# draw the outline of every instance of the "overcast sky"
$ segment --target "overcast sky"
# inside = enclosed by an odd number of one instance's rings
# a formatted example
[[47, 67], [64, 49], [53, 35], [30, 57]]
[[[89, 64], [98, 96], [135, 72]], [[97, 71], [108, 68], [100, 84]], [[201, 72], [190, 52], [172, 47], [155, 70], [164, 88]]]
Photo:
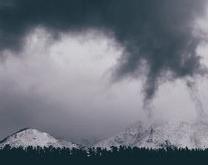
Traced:
[[65, 139], [98, 138], [109, 137], [121, 131], [130, 124], [140, 120], [146, 121], [155, 120], [177, 120], [190, 121], [201, 120], [201, 113], [206, 113], [208, 90], [207, 79], [208, 53], [208, 44], [207, 40], [208, 34], [208, 7], [204, 0], [195, 1], [191, 0], [160, 0], [156, 1], [150, 0], [123, 0], [118, 4], [112, 0], [99, 1], [99, 3], [94, 0], [50, 0], [43, 1], [17, 0], [8, 1], [0, 0], [0, 114], [0, 139], [19, 129], [27, 127], [36, 128], [50, 133], [56, 137]]

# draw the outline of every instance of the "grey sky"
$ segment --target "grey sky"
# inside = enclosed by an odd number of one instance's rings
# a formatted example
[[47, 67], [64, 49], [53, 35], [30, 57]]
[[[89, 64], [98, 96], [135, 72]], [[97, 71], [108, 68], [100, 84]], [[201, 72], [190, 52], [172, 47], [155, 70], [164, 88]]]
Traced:
[[[100, 138], [110, 136], [120, 131], [128, 125], [138, 120], [147, 120], [143, 104], [147, 102], [152, 111], [153, 117], [157, 120], [194, 120], [198, 117], [194, 101], [191, 97], [185, 82], [188, 78], [196, 82], [197, 95], [205, 108], [207, 95], [205, 91], [207, 88], [205, 75], [208, 62], [206, 53], [208, 49], [207, 43], [208, 27], [205, 1], [181, 0], [172, 1], [168, 0], [153, 1], [153, 0], [128, 1], [122, 0], [118, 5], [114, 0], [98, 1], [79, 0], [45, 1], [12, 0], [8, 2], [0, 1], [0, 47], [1, 51], [0, 76], [0, 139], [22, 127], [31, 127], [40, 129], [61, 138], [68, 139], [99, 137]], [[69, 10], [71, 5], [80, 10]]]
[[[90, 31], [86, 34], [74, 35], [69, 33], [62, 36], [62, 39], [56, 42], [51, 42], [50, 34], [44, 28], [38, 28], [25, 38], [25, 45], [23, 51], [17, 56], [13, 55], [14, 52], [8, 51], [2, 52], [5, 57], [0, 66], [0, 102], [1, 106], [0, 111], [0, 122], [1, 138], [18, 129], [25, 127], [34, 127], [49, 132], [57, 137], [66, 139], [87, 138], [91, 138], [96, 137], [101, 138], [113, 135], [125, 128], [127, 125], [139, 120], [145, 120], [145, 112], [142, 107], [142, 79], [138, 80], [129, 78], [120, 82], [114, 83], [111, 82], [111, 74], [114, 67], [123, 50], [115, 41], [96, 31]], [[196, 116], [195, 108], [183, 81], [177, 81], [166, 85], [162, 85], [153, 103], [153, 112], [156, 119], [168, 120], [172, 119], [177, 120], [194, 120]], [[206, 46], [202, 46], [198, 51], [205, 52]]]

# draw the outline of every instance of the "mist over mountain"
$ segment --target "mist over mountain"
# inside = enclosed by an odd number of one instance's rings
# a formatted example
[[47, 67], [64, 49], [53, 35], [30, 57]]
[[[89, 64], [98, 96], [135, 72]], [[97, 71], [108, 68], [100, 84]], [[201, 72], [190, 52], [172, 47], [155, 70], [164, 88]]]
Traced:
[[208, 148], [208, 123], [198, 122], [161, 122], [154, 122], [150, 124], [145, 124], [141, 122], [138, 122], [119, 134], [110, 138], [106, 140], [102, 141], [95, 145], [95, 147], [99, 147], [109, 149], [113, 146], [120, 147], [118, 146], [134, 147], [143, 148], [156, 149], [170, 147], [182, 148], [195, 149], [204, 149]]

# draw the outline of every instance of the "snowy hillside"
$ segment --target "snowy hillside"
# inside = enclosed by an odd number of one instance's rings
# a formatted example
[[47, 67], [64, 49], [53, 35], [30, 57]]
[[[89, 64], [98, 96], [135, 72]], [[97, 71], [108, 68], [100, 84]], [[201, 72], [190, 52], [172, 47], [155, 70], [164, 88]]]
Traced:
[[30, 146], [35, 147], [39, 146], [42, 147], [48, 147], [50, 146], [63, 148], [62, 147], [72, 148], [76, 148], [78, 147], [77, 145], [70, 142], [62, 141], [60, 141], [56, 139], [50, 135], [44, 132], [34, 129], [23, 129], [9, 136], [0, 142], [0, 148], [6, 146], [4, 145], [9, 145], [12, 147], [20, 147], [18, 146], [26, 147]]
[[180, 123], [173, 122], [161, 123], [157, 123], [149, 124], [149, 126], [142, 124], [142, 122], [139, 122], [134, 125], [130, 127], [123, 132], [117, 135], [106, 140], [102, 141], [95, 145], [95, 147], [98, 147], [110, 149], [111, 146], [117, 146], [117, 147], [121, 146], [140, 147], [151, 148], [156, 149], [168, 146], [173, 146], [182, 148], [187, 147], [190, 149], [194, 148], [198, 148], [202, 149], [204, 148], [208, 148], [208, 124], [200, 122], [196, 123], [178, 122]]

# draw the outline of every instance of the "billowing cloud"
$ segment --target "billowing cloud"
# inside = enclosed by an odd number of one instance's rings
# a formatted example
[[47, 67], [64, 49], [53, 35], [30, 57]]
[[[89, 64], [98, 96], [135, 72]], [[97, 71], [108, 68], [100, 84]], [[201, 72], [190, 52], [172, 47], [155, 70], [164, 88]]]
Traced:
[[194, 34], [194, 19], [203, 14], [205, 4], [205, 0], [143, 0], [120, 0], [119, 2], [115, 0], [34, 0], [11, 0], [7, 1], [2, 0], [0, 4], [0, 50], [10, 49], [16, 51], [21, 50], [23, 43], [23, 38], [33, 29], [38, 26], [46, 27], [53, 35], [54, 39], [59, 38], [59, 33], [70, 32], [79, 33], [84, 32], [88, 29], [98, 29], [113, 38], [124, 48], [124, 52], [117, 64], [115, 74], [115, 79], [120, 79], [127, 76], [134, 77], [139, 76], [142, 67], [145, 63], [147, 69], [145, 73], [147, 76], [144, 88], [145, 94], [145, 100], [152, 99], [161, 81], [171, 78], [181, 78], [197, 74], [201, 74], [204, 70], [200, 63], [200, 57], [196, 54], [196, 49], [201, 40], [199, 36]]
[[121, 131], [125, 126], [143, 116], [143, 112], [140, 113], [141, 105], [141, 100], [137, 90], [139, 86], [137, 81], [128, 81], [116, 84], [109, 84], [110, 72], [111, 68], [115, 65], [117, 56], [118, 58], [123, 51], [113, 46], [115, 42], [95, 31], [88, 32], [85, 36], [82, 35], [64, 34], [58, 42], [51, 42], [51, 35], [44, 29], [37, 28], [30, 34], [26, 38], [23, 50], [16, 56], [15, 52], [9, 51], [5, 51], [2, 55], [6, 57], [0, 66], [0, 140], [14, 132], [25, 127], [30, 127], [39, 129], [50, 133], [56, 137], [67, 139], [73, 139], [94, 137], [106, 137]]
[[[60, 138], [69, 139], [73, 138], [77, 142], [79, 138], [86, 138], [97, 137], [102, 138], [114, 135], [122, 130], [129, 124], [139, 120], [144, 120], [150, 122], [146, 118], [145, 112], [142, 108], [142, 96], [140, 92], [142, 85], [138, 80], [129, 79], [112, 84], [109, 81], [112, 67], [116, 64], [118, 58], [122, 55], [123, 49], [116, 47], [114, 41], [96, 31], [92, 31], [85, 35], [75, 35], [72, 33], [63, 34], [61, 38], [58, 42], [51, 42], [51, 34], [44, 29], [37, 28], [26, 37], [24, 47], [17, 57], [16, 52], [8, 51], [4, 51], [2, 55], [6, 57], [0, 66], [0, 139], [17, 130], [26, 127], [36, 128], [50, 133], [56, 137]], [[178, 81], [161, 85], [158, 93], [153, 102], [154, 106], [153, 117], [159, 120], [182, 120], [189, 121], [195, 118], [195, 108], [192, 101], [189, 97], [183, 81], [179, 80]], [[207, 82], [199, 80], [200, 87], [199, 91], [202, 99], [202, 104], [207, 108]], [[208, 48], [207, 44], [206, 47], [200, 48], [200, 52], [207, 52], [203, 50]]]

